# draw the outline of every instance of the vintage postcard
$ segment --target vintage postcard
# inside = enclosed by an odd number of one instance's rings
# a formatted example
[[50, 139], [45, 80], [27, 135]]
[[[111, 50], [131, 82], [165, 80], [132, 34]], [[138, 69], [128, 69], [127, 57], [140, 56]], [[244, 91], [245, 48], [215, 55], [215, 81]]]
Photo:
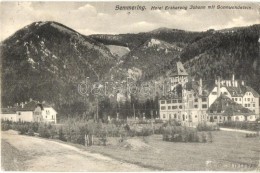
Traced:
[[190, 1], [139, 1], [108, 1], [104, 2], [70, 1], [63, 2], [23, 1], [0, 1], [1, 106], [1, 171], [65, 172], [93, 172], [106, 171], [110, 172], [171, 171], [260, 171], [260, 152], [259, 141], [260, 122], [259, 109], [260, 79], [260, 2]]

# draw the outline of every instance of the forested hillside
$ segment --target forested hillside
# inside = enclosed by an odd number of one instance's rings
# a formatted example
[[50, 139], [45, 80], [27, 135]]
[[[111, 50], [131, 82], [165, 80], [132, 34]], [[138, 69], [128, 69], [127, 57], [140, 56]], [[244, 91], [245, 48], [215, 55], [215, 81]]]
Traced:
[[[66, 115], [86, 114], [93, 115], [96, 109], [96, 101], [93, 96], [88, 100], [79, 95], [77, 88], [78, 83], [89, 77], [90, 82], [98, 81], [103, 82], [109, 81], [111, 82], [124, 83], [129, 78], [139, 83], [163, 82], [176, 64], [177, 61], [181, 60], [190, 76], [197, 78], [201, 77], [205, 80], [211, 80], [219, 76], [223, 78], [230, 78], [233, 73], [237, 79], [243, 80], [260, 94], [260, 55], [259, 51], [260, 47], [260, 25], [256, 25], [245, 27], [224, 29], [219, 31], [211, 30], [204, 32], [193, 32], [164, 28], [160, 28], [154, 31], [135, 34], [103, 35], [95, 35], [85, 36], [61, 24], [54, 22], [35, 22], [18, 31], [13, 35], [5, 40], [1, 44], [1, 59], [2, 67], [1, 72], [2, 82], [1, 93], [3, 106], [13, 105], [18, 102], [23, 102], [31, 98], [41, 101], [45, 100], [55, 105], [55, 107], [62, 116]], [[131, 109], [135, 103], [137, 111], [140, 115], [144, 112], [148, 110], [149, 107], [155, 111], [158, 107], [157, 103], [159, 94], [155, 99], [153, 94], [146, 98], [140, 94], [123, 103], [117, 104], [115, 98], [101, 97], [99, 103], [102, 109], [99, 110], [101, 116], [111, 114], [115, 115], [121, 105], [121, 111]], [[152, 115], [152, 113], [147, 113], [147, 115]], [[126, 94], [124, 90], [122, 95]], [[129, 111], [124, 114], [129, 114]]]

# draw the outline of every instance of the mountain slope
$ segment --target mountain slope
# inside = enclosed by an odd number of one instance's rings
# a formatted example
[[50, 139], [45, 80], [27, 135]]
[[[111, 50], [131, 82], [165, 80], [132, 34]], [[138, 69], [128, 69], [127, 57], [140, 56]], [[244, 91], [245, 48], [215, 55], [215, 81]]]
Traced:
[[235, 30], [229, 29], [229, 32], [225, 32], [221, 31], [216, 33], [212, 35], [201, 39], [191, 44], [185, 48], [181, 56], [182, 61], [185, 63], [185, 66], [190, 74], [195, 77], [202, 77], [207, 80], [213, 79], [217, 76], [224, 78], [231, 78], [232, 74], [235, 74], [236, 78], [245, 80], [247, 84], [251, 86], [260, 93], [260, 44], [259, 40], [260, 32], [260, 25], [254, 25], [249, 27], [237, 28]]
[[115, 63], [116, 59], [111, 53], [108, 48], [92, 39], [88, 38], [61, 24], [54, 22], [36, 22], [18, 31], [12, 36], [2, 42], [1, 47], [2, 69], [2, 101], [3, 105], [11, 105], [16, 102], [21, 102], [27, 100], [31, 97], [38, 100], [47, 100], [56, 104], [56, 105], [69, 104], [80, 100], [80, 96], [77, 92], [77, 84], [89, 76], [91, 80], [97, 80], [97, 78], [103, 78], [104, 76]]

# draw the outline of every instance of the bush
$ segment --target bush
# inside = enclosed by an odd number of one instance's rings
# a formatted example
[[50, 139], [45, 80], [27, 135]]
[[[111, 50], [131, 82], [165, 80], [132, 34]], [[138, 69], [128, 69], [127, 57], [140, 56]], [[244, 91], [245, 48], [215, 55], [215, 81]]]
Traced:
[[58, 135], [59, 140], [63, 141], [67, 141], [64, 135], [63, 129], [62, 126], [59, 130]]
[[153, 130], [151, 126], [144, 126], [146, 127], [142, 126], [135, 126], [137, 127], [132, 127], [129, 133], [132, 134], [129, 136], [149, 136], [153, 134]]
[[50, 135], [50, 130], [48, 128], [46, 124], [40, 124], [39, 127], [38, 132], [40, 137], [47, 138], [48, 138], [52, 135]]
[[30, 136], [34, 136], [34, 132], [32, 128], [31, 127], [28, 131], [28, 135]]
[[258, 137], [259, 135], [259, 133], [246, 133], [246, 138]]
[[201, 140], [202, 138], [201, 142], [203, 143], [206, 143], [207, 141], [205, 133], [203, 132], [201, 135]]
[[199, 123], [197, 126], [197, 130], [200, 131], [212, 131], [219, 130], [219, 126], [217, 125], [212, 124], [208, 124], [204, 122], [205, 123]]
[[195, 129], [179, 126], [166, 126], [168, 127], [164, 127], [163, 132], [163, 139], [164, 141], [179, 142], [199, 142], [199, 137], [196, 130], [193, 130]]
[[247, 130], [258, 131], [260, 130], [260, 127], [258, 123], [256, 122], [241, 122], [227, 121], [229, 122], [224, 122], [219, 124], [219, 126], [224, 127], [230, 128], [241, 129]]
[[2, 121], [1, 124], [1, 129], [2, 131], [6, 131], [11, 129], [11, 125], [9, 123], [5, 122]]
[[163, 120], [161, 119], [155, 119], [155, 124], [159, 124], [163, 123]]

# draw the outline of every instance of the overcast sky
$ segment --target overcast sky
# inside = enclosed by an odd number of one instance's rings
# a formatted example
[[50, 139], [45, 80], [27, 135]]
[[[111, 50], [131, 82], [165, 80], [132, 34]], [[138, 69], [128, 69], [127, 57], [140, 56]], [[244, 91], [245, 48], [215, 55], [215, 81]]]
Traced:
[[[5, 39], [21, 28], [33, 22], [40, 21], [55, 21], [63, 24], [85, 35], [96, 34], [107, 34], [130, 33], [134, 33], [150, 31], [157, 28], [162, 27], [195, 31], [203, 31], [211, 28], [218, 29], [240, 26], [246, 26], [260, 23], [260, 7], [259, 2], [250, 3], [214, 2], [201, 2], [199, 3], [191, 2], [124, 2], [57, 2], [1, 2], [0, 6], [1, 40]], [[151, 6], [185, 6], [187, 5], [240, 5], [251, 6], [252, 10], [188, 10], [151, 10]], [[137, 5], [146, 6], [146, 10], [142, 11], [121, 11], [115, 10], [116, 5]]]

